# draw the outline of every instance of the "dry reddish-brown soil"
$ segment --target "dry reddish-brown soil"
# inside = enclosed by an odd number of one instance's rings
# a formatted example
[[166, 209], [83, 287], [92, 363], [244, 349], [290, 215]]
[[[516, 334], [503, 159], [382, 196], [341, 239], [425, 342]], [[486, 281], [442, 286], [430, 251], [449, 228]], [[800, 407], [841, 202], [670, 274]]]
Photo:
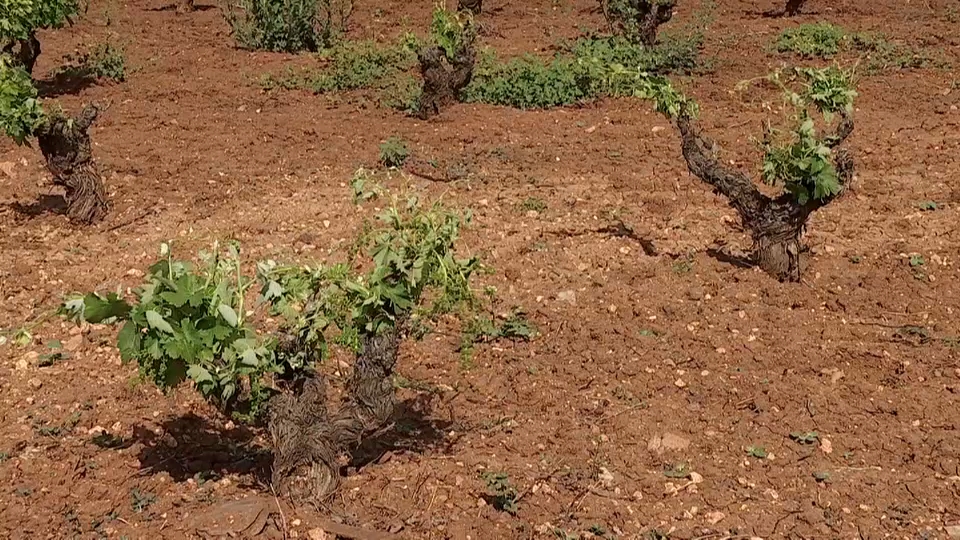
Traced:
[[[522, 306], [542, 331], [534, 342], [481, 345], [471, 368], [459, 365], [455, 334], [405, 345], [398, 372], [422, 390], [400, 389], [405, 406], [394, 428], [374, 442], [377, 459], [350, 469], [337, 496], [323, 505], [297, 508], [272, 498], [266, 479], [269, 457], [263, 433], [230, 424], [187, 387], [165, 396], [118, 359], [114, 328], [41, 320], [28, 347], [0, 346], [0, 538], [195, 538], [240, 528], [240, 520], [268, 519], [261, 538], [300, 537], [334, 522], [409, 539], [589, 538], [594, 524], [619, 538], [851, 538], [946, 539], [960, 519], [960, 285], [960, 121], [958, 80], [949, 68], [893, 71], [861, 78], [852, 146], [859, 164], [855, 189], [814, 216], [805, 239], [812, 251], [803, 283], [785, 285], [730, 259], [750, 247], [729, 206], [684, 169], [675, 130], [641, 101], [619, 100], [539, 112], [459, 104], [428, 123], [348, 99], [291, 91], [263, 92], [256, 79], [310, 58], [236, 50], [218, 8], [202, 0], [198, 12], [179, 15], [160, 0], [94, 1], [76, 26], [42, 34], [44, 48], [37, 75], [48, 79], [68, 52], [111, 37], [124, 43], [131, 72], [126, 83], [54, 88], [55, 100], [71, 111], [90, 100], [112, 104], [92, 132], [114, 208], [106, 223], [88, 228], [73, 227], [57, 210], [59, 198], [35, 149], [0, 145], [0, 327], [9, 332], [52, 310], [68, 292], [135, 287], [161, 242], [172, 238], [184, 258], [217, 239], [241, 239], [248, 259], [320, 260], [347, 241], [372, 209], [355, 207], [345, 186], [356, 167], [376, 163], [378, 143], [393, 133], [408, 139], [417, 157], [463, 163], [470, 174], [455, 184], [395, 175], [389, 187], [412, 186], [476, 213], [462, 246], [481, 253], [495, 273], [481, 280], [498, 288], [497, 311]], [[755, 173], [764, 100], [731, 92], [736, 83], [792, 60], [769, 51], [777, 31], [797, 22], [760, 16], [773, 1], [718, 0], [703, 52], [714, 69], [682, 81], [703, 108], [703, 125], [738, 166]], [[856, 30], [874, 30], [957, 63], [960, 44], [956, 1], [811, 0], [801, 22], [828, 20]], [[591, 0], [491, 1], [482, 17], [495, 29], [483, 40], [506, 55], [539, 51], [602, 23]], [[353, 37], [389, 37], [427, 27], [432, 2], [357, 1]], [[522, 494], [515, 517], [484, 503], [483, 471], [503, 471]], [[46, 368], [37, 365], [47, 340], [61, 339], [73, 356]], [[101, 448], [90, 441], [99, 428], [124, 439], [120, 448]], [[697, 483], [669, 478], [663, 470], [687, 462]], [[681, 0], [675, 24], [690, 20], [700, 1]], [[518, 208], [528, 196], [542, 199], [548, 208], [536, 214]], [[800, 445], [791, 432], [818, 432], [819, 443]], [[611, 234], [620, 219], [636, 233], [633, 237]], [[766, 460], [747, 455], [751, 445], [767, 449]], [[244, 498], [257, 510], [223, 505]], [[922, 201], [937, 201], [936, 211], [919, 211]], [[925, 265], [910, 267], [910, 254], [922, 256]], [[228, 510], [236, 522], [216, 528]]]

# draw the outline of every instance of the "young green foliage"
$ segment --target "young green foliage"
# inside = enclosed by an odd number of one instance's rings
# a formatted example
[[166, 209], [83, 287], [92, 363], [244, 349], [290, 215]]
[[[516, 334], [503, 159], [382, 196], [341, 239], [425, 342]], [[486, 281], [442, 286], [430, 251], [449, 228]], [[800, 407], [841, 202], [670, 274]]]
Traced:
[[764, 152], [762, 175], [765, 182], [772, 185], [781, 185], [796, 197], [798, 204], [803, 205], [811, 199], [825, 199], [838, 195], [843, 188], [833, 162], [832, 140], [828, 137], [819, 135], [815, 124], [818, 118], [825, 123], [830, 123], [837, 113], [848, 115], [853, 112], [853, 101], [857, 94], [853, 89], [852, 75], [835, 67], [825, 68], [796, 68], [788, 72], [778, 71], [766, 78], [782, 89], [787, 106], [794, 108], [790, 118], [794, 126], [790, 131], [779, 130], [769, 126], [762, 143]]
[[306, 371], [325, 358], [331, 343], [359, 352], [365, 339], [396, 329], [404, 334], [415, 324], [429, 323], [441, 315], [470, 308], [475, 300], [468, 281], [479, 266], [477, 258], [458, 258], [453, 250], [462, 226], [471, 219], [437, 204], [424, 208], [414, 196], [403, 203], [396, 201], [379, 218], [379, 226], [365, 226], [350, 255], [363, 260], [316, 266], [282, 266], [272, 261], [257, 263], [256, 277], [263, 303], [252, 307], [267, 307], [273, 315], [282, 316], [280, 339], [258, 332], [249, 317], [257, 312], [245, 307], [245, 297], [255, 281], [244, 276], [238, 245], [230, 243], [225, 250], [216, 245], [211, 253], [201, 253], [198, 265], [174, 259], [165, 243], [161, 249], [161, 260], [150, 267], [143, 285], [135, 291], [135, 299], [130, 304], [116, 294], [91, 294], [66, 300], [59, 312], [72, 320], [100, 323], [123, 322], [116, 342], [123, 361], [136, 361], [143, 376], [165, 390], [190, 379], [203, 396], [241, 420], [252, 420], [265, 410], [263, 405], [274, 392], [273, 379]]
[[63, 311], [74, 318], [94, 322], [124, 321], [118, 336], [117, 346], [124, 361], [137, 361], [142, 376], [150, 379], [161, 388], [172, 388], [190, 378], [202, 395], [225, 409], [249, 407], [253, 413], [267, 397], [262, 379], [266, 374], [283, 372], [283, 367], [275, 361], [272, 340], [262, 340], [244, 318], [244, 295], [250, 284], [241, 271], [239, 247], [231, 243], [224, 252], [216, 245], [211, 253], [202, 253], [200, 266], [173, 259], [168, 246], [164, 244], [161, 250], [161, 259], [149, 268], [145, 282], [136, 292], [136, 303], [129, 305], [115, 295], [101, 296], [94, 293], [64, 303]]
[[2, 0], [0, 12], [0, 41], [5, 47], [9, 42], [29, 39], [36, 30], [60, 28], [70, 22], [70, 18], [76, 15], [79, 10], [79, 2], [75, 0]]
[[22, 68], [14, 65], [7, 57], [0, 55], [0, 128], [18, 144], [23, 145], [44, 123], [46, 119], [37, 91], [32, 82], [30, 75]]
[[468, 281], [480, 265], [477, 258], [458, 258], [453, 250], [462, 226], [470, 221], [470, 215], [462, 216], [437, 203], [425, 209], [415, 197], [402, 204], [395, 204], [379, 217], [380, 227], [367, 227], [355, 246], [355, 254], [371, 259], [374, 266], [362, 274], [346, 263], [323, 267], [281, 266], [271, 261], [259, 264], [258, 271], [262, 297], [270, 304], [272, 311], [287, 317], [285, 333], [295, 338], [297, 345], [285, 362], [297, 366], [321, 360], [326, 356], [331, 332], [335, 343], [359, 350], [362, 336], [376, 336], [390, 329], [409, 331], [412, 324], [424, 325], [442, 315], [470, 307], [475, 300]]
[[472, 24], [469, 14], [453, 12], [437, 7], [433, 12], [430, 30], [431, 41], [442, 49], [447, 59], [452, 61], [463, 47], [467, 38], [465, 32], [472, 31]]

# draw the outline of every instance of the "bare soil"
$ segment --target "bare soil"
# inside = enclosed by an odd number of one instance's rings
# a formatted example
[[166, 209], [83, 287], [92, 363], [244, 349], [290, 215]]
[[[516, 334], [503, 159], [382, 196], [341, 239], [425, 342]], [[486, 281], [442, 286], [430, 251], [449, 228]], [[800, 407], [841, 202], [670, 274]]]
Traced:
[[[524, 307], [543, 334], [533, 342], [480, 345], [473, 366], [460, 366], [455, 333], [403, 345], [397, 371], [417, 385], [400, 390], [401, 409], [394, 427], [369, 445], [368, 458], [347, 467], [338, 495], [324, 505], [293, 507], [270, 494], [266, 435], [219, 416], [189, 387], [164, 395], [119, 361], [113, 327], [69, 325], [51, 317], [37, 326], [29, 347], [0, 346], [0, 538], [199, 538], [240, 531], [239, 499], [257, 506], [249, 520], [262, 538], [305, 537], [341, 524], [409, 539], [556, 538], [555, 528], [586, 538], [594, 524], [619, 538], [642, 538], [655, 528], [671, 538], [945, 539], [960, 520], [960, 275], [960, 85], [950, 69], [905, 70], [862, 76], [851, 147], [858, 166], [854, 190], [814, 215], [805, 239], [811, 251], [803, 283], [781, 284], [736, 259], [750, 246], [730, 207], [684, 169], [677, 132], [644, 103], [622, 99], [537, 113], [476, 105], [453, 105], [428, 122], [376, 107], [359, 96], [316, 96], [306, 92], [260, 90], [259, 76], [314, 62], [310, 57], [238, 51], [218, 8], [206, 0], [184, 15], [159, 0], [95, 1], [74, 27], [40, 34], [44, 49], [35, 71], [49, 95], [71, 112], [92, 101], [111, 104], [90, 131], [113, 207], [105, 221], [93, 227], [71, 226], [38, 150], [0, 142], [0, 329], [14, 329], [55, 307], [67, 292], [135, 287], [161, 241], [173, 238], [178, 255], [188, 256], [216, 239], [239, 238], [249, 259], [321, 260], [349, 240], [370, 207], [356, 208], [345, 186], [357, 166], [376, 164], [378, 144], [392, 134], [406, 138], [417, 157], [455, 164], [467, 174], [455, 184], [394, 175], [390, 188], [414, 187], [476, 212], [463, 246], [481, 252], [494, 273], [483, 280], [499, 289], [497, 310]], [[724, 158], [755, 175], [764, 96], [734, 94], [734, 84], [792, 60], [768, 48], [780, 28], [824, 19], [856, 30], [871, 30], [959, 61], [956, 1], [810, 0], [796, 19], [763, 17], [782, 1], [718, 0], [703, 54], [714, 61], [712, 71], [682, 81], [703, 108], [703, 125], [724, 149]], [[498, 2], [486, 5], [481, 18], [496, 30], [481, 39], [506, 55], [548, 51], [559, 40], [605, 24], [593, 0]], [[123, 43], [132, 71], [124, 84], [87, 85], [51, 78], [65, 53], [112, 36]], [[357, 0], [351, 37], [391, 38], [403, 30], [427, 28], [433, 1]], [[484, 501], [483, 471], [505, 472], [521, 495], [516, 516], [499, 511]], [[73, 356], [40, 368], [46, 341], [60, 339]], [[700, 1], [681, 1], [669, 27], [690, 20]], [[697, 483], [663, 474], [679, 463], [687, 463]], [[101, 430], [123, 439], [108, 449], [91, 442]], [[519, 208], [531, 196], [547, 203], [542, 213]], [[802, 445], [789, 434], [816, 432], [820, 441]], [[748, 447], [764, 447], [764, 460], [748, 455]], [[936, 211], [920, 211], [923, 201], [936, 201]]]

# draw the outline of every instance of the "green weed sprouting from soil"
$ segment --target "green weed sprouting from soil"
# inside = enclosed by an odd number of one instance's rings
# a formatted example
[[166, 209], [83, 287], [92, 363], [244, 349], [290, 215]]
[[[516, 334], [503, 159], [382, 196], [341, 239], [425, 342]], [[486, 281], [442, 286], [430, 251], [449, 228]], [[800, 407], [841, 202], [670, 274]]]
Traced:
[[473, 361], [473, 355], [478, 344], [502, 340], [529, 341], [535, 338], [539, 333], [535, 324], [529, 320], [524, 312], [515, 308], [498, 324], [496, 318], [478, 315], [464, 325], [461, 337], [460, 352], [461, 367], [469, 367]]
[[60, 69], [61, 73], [77, 77], [88, 77], [100, 79], [108, 79], [117, 82], [125, 81], [127, 72], [124, 52], [122, 48], [107, 42], [96, 45], [86, 52], [66, 56], [68, 64]]
[[224, 15], [239, 46], [246, 49], [282, 52], [315, 51], [334, 45], [346, 30], [347, 23], [352, 10], [352, 0], [239, 0], [237, 4], [230, 4], [224, 11]]
[[517, 491], [512, 485], [507, 474], [502, 472], [486, 471], [481, 476], [486, 485], [487, 491], [486, 500], [496, 509], [514, 515], [518, 512], [519, 508], [517, 499], [518, 495]]
[[890, 70], [914, 68], [941, 67], [947, 65], [944, 61], [916, 48], [894, 42], [882, 34], [865, 32], [853, 33], [839, 26], [821, 22], [822, 23], [805, 24], [786, 29], [778, 35], [774, 47], [778, 52], [795, 54], [803, 58], [814, 58], [829, 59], [844, 53], [856, 54], [862, 57], [865, 71], [872, 73]]
[[379, 161], [381, 165], [391, 168], [401, 167], [410, 156], [410, 151], [405, 140], [398, 136], [391, 136], [382, 143], [379, 147]]
[[548, 61], [529, 55], [501, 62], [491, 50], [482, 51], [471, 84], [464, 90], [464, 100], [525, 109], [538, 109], [569, 105], [608, 96], [620, 97], [633, 95], [638, 88], [617, 77], [618, 71], [627, 70], [655, 74], [689, 72], [696, 68], [702, 36], [696, 34], [682, 37], [666, 37], [653, 47], [635, 44], [621, 37], [587, 37], [576, 41]]
[[344, 41], [330, 48], [319, 51], [318, 59], [326, 64], [322, 69], [310, 68], [298, 72], [290, 70], [280, 75], [264, 75], [259, 83], [266, 89], [304, 89], [320, 94], [368, 89], [376, 90], [379, 105], [407, 112], [415, 111], [419, 102], [420, 83], [410, 72], [417, 65], [417, 51], [420, 46], [419, 39], [411, 34], [405, 34], [396, 43], [384, 44], [373, 41]]

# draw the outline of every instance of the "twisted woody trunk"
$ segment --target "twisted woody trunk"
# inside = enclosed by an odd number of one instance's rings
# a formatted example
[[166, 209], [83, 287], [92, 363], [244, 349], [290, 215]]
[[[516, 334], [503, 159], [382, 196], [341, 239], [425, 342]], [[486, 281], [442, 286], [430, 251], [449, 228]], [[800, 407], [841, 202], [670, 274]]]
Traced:
[[[725, 166], [715, 155], [713, 142], [700, 134], [698, 127], [687, 111], [682, 111], [676, 122], [682, 138], [682, 154], [692, 174], [714, 187], [716, 191], [725, 196], [741, 217], [742, 222], [753, 238], [755, 263], [764, 271], [782, 281], [799, 281], [801, 276], [801, 237], [811, 214], [833, 201], [839, 194], [818, 199], [812, 197], [802, 205], [792, 193], [786, 193], [775, 198], [765, 196], [745, 174]], [[854, 164], [851, 154], [844, 149], [834, 149], [850, 136], [854, 129], [852, 117], [843, 112], [834, 137], [826, 138], [833, 151], [833, 160], [840, 184], [847, 187], [853, 176]]]
[[395, 402], [392, 375], [399, 349], [399, 333], [395, 329], [380, 335], [364, 337], [361, 351], [357, 356], [352, 376], [346, 388], [346, 397], [334, 412], [327, 411], [326, 384], [321, 376], [314, 375], [300, 381], [300, 386], [293, 393], [277, 395], [270, 404], [268, 423], [274, 451], [272, 482], [277, 492], [296, 501], [320, 500], [335, 491], [339, 484], [339, 458], [359, 444], [363, 438], [383, 428], [394, 414]]
[[67, 215], [72, 221], [87, 224], [101, 220], [108, 213], [109, 206], [102, 180], [93, 159], [89, 130], [101, 110], [95, 105], [88, 105], [74, 119], [58, 115], [51, 116], [45, 124], [35, 132], [39, 147], [46, 161], [47, 167], [52, 174], [54, 184], [65, 187], [65, 199], [67, 203]]
[[470, 29], [464, 31], [463, 42], [452, 59], [448, 59], [443, 49], [438, 46], [427, 47], [420, 51], [418, 58], [423, 82], [418, 114], [420, 118], [425, 119], [438, 114], [444, 108], [460, 101], [460, 92], [471, 82], [476, 59], [475, 42], [475, 33]]

